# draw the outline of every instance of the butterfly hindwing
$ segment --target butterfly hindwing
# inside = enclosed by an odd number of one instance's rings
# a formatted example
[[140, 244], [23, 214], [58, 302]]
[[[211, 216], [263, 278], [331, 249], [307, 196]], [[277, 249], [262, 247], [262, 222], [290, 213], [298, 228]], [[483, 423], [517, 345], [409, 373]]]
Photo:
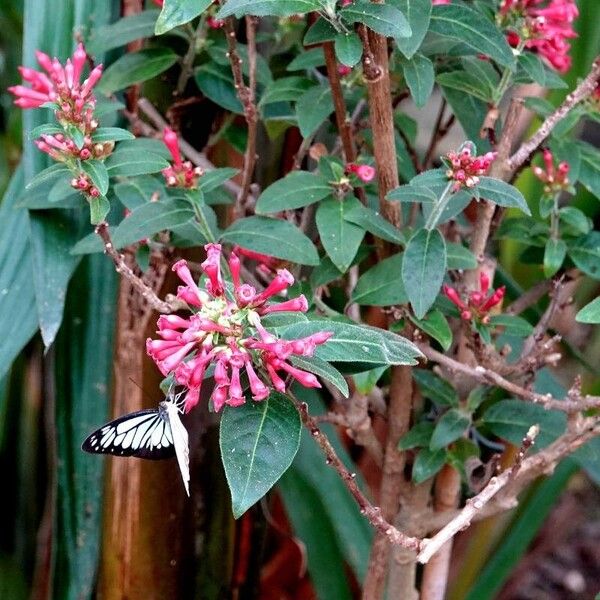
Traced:
[[82, 449], [87, 452], [120, 456], [131, 456], [155, 460], [173, 457], [175, 453], [172, 431], [166, 411], [162, 406], [157, 409], [149, 409], [139, 411], [122, 416], [108, 423], [88, 436], [82, 445]]

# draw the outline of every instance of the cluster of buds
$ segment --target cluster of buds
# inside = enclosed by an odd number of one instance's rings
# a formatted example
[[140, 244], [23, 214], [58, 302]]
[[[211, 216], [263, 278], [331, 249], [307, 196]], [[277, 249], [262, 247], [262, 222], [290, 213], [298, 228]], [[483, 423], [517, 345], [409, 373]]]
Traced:
[[481, 271], [479, 283], [479, 290], [470, 292], [466, 303], [461, 297], [456, 289], [448, 285], [444, 284], [442, 290], [445, 296], [459, 309], [462, 319], [469, 321], [475, 318], [485, 324], [489, 324], [489, 311], [501, 303], [505, 294], [505, 285], [495, 290], [490, 290], [490, 280], [488, 275]]
[[531, 168], [535, 176], [544, 183], [544, 194], [550, 194], [557, 193], [569, 188], [570, 184], [568, 177], [569, 171], [569, 164], [564, 161], [560, 162], [555, 169], [553, 153], [548, 149], [543, 149], [543, 153], [544, 168], [536, 165]]
[[326, 342], [332, 334], [328, 332], [320, 332], [304, 338], [293, 340], [281, 340], [265, 329], [261, 322], [262, 316], [283, 311], [305, 312], [308, 306], [304, 295], [279, 303], [267, 303], [272, 297], [283, 293], [295, 280], [287, 270], [280, 270], [264, 291], [259, 292], [249, 284], [242, 283], [240, 277], [241, 265], [236, 253], [231, 254], [228, 262], [234, 288], [230, 294], [226, 288], [221, 272], [221, 245], [209, 243], [205, 248], [208, 256], [201, 266], [206, 278], [204, 289], [200, 289], [184, 260], [179, 261], [172, 267], [185, 285], [178, 288], [177, 297], [188, 305], [192, 314], [187, 318], [175, 315], [162, 315], [158, 321], [158, 340], [147, 339], [147, 351], [165, 376], [173, 375], [176, 384], [186, 387], [185, 412], [189, 411], [199, 402], [201, 386], [209, 364], [214, 364], [214, 387], [211, 398], [215, 412], [225, 405], [238, 406], [245, 402], [243, 386], [246, 382], [254, 401], [265, 400], [272, 388], [283, 393], [287, 386], [284, 378], [293, 378], [305, 387], [321, 387], [313, 374], [295, 367], [287, 361], [293, 356], [313, 356], [316, 346]]
[[[55, 160], [63, 162], [70, 158], [82, 160], [95, 159], [103, 160], [111, 154], [115, 145], [114, 141], [97, 142], [95, 143], [90, 135], [83, 136], [83, 145], [80, 147], [70, 138], [60, 133], [52, 135], [43, 134], [35, 143], [39, 150], [46, 153]], [[89, 127], [93, 132], [98, 126], [97, 121], [93, 118], [89, 123]]]
[[369, 165], [361, 165], [354, 163], [349, 163], [345, 165], [345, 174], [353, 174], [364, 183], [368, 183], [374, 179], [376, 172], [375, 168]]
[[484, 155], [476, 157], [470, 144], [466, 144], [457, 152], [450, 152], [442, 159], [447, 167], [446, 175], [449, 179], [454, 181], [453, 187], [453, 191], [457, 191], [463, 187], [472, 188], [476, 186], [479, 182], [479, 176], [485, 175], [488, 171], [491, 164], [497, 156], [497, 152], [488, 152]]
[[507, 40], [512, 47], [524, 43], [524, 47], [537, 53], [553, 68], [562, 73], [567, 72], [571, 65], [571, 59], [569, 55], [570, 45], [567, 40], [578, 36], [571, 25], [578, 16], [579, 12], [574, 0], [503, 0], [500, 6], [499, 17], [502, 25], [508, 28]]
[[78, 176], [71, 179], [70, 185], [75, 189], [93, 198], [96, 198], [100, 196], [99, 189], [95, 187], [90, 179], [87, 174], [81, 172]]
[[198, 179], [204, 172], [202, 168], [198, 167], [194, 167], [190, 161], [183, 161], [181, 155], [177, 135], [171, 128], [165, 127], [163, 134], [163, 142], [169, 151], [173, 159], [171, 166], [163, 170], [162, 173], [168, 186], [189, 189], [195, 189], [198, 183]]

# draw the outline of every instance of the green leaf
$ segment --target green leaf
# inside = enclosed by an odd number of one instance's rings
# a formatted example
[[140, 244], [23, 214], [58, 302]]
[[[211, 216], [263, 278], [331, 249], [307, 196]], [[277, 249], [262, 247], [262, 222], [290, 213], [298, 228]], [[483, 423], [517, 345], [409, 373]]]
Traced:
[[376, 4], [363, 0], [358, 0], [339, 11], [339, 15], [349, 23], [362, 23], [374, 31], [386, 37], [401, 38], [408, 38], [411, 34], [411, 28], [405, 16], [396, 8], [389, 4]]
[[140, 206], [149, 202], [153, 199], [159, 199], [165, 195], [165, 189], [162, 182], [152, 177], [139, 177], [114, 185], [113, 190], [118, 199], [125, 207], [131, 211]]
[[346, 272], [353, 260], [364, 236], [364, 229], [344, 219], [345, 211], [355, 208], [359, 203], [358, 199], [352, 197], [342, 200], [331, 197], [321, 201], [317, 209], [315, 219], [321, 242], [331, 260], [341, 272]]
[[302, 43], [305, 46], [310, 46], [316, 44], [321, 44], [324, 42], [333, 41], [338, 33], [332, 23], [323, 17], [319, 17], [308, 29], [305, 34]]
[[249, 400], [241, 406], [224, 408], [220, 426], [220, 442], [221, 456], [232, 498], [233, 517], [238, 518], [267, 493], [289, 467], [299, 447], [301, 428], [300, 416], [288, 396], [273, 391], [267, 399], [257, 402]]
[[446, 462], [446, 453], [444, 449], [433, 451], [428, 448], [422, 448], [419, 451], [413, 465], [412, 472], [412, 479], [415, 484], [421, 483], [432, 477], [439, 472]]
[[525, 199], [519, 190], [515, 187], [499, 179], [482, 176], [479, 183], [476, 188], [481, 198], [483, 198], [493, 202], [500, 206], [511, 208], [513, 207], [520, 208], [526, 215], [532, 215]]
[[344, 218], [348, 221], [357, 225], [376, 236], [387, 241], [400, 245], [404, 245], [406, 241], [402, 233], [388, 221], [382, 217], [379, 213], [361, 204], [355, 204], [354, 207], [344, 211]]
[[410, 318], [420, 329], [440, 343], [444, 351], [448, 351], [452, 342], [452, 332], [446, 318], [442, 312], [436, 309], [429, 312], [423, 319], [417, 319], [409, 315]]
[[439, 377], [429, 370], [421, 369], [415, 369], [413, 372], [413, 377], [417, 383], [423, 396], [430, 399], [436, 404], [442, 406], [448, 406], [457, 407], [459, 403], [459, 399], [458, 394], [451, 384], [445, 380]]
[[109, 177], [107, 168], [103, 162], [98, 160], [90, 159], [85, 161], [81, 161], [81, 168], [88, 176], [92, 183], [99, 191], [103, 197], [108, 192], [109, 182]]
[[477, 268], [477, 260], [472, 252], [461, 244], [449, 242], [446, 243], [447, 257], [447, 267], [449, 270], [453, 269], [457, 269], [465, 270]]
[[543, 447], [552, 441], [564, 432], [566, 424], [566, 414], [555, 411], [550, 411], [541, 406], [518, 400], [509, 399], [497, 402], [487, 409], [481, 420], [495, 435], [519, 446], [530, 427], [535, 424], [540, 425], [540, 432], [536, 440], [536, 446]]
[[295, 101], [308, 89], [314, 86], [314, 82], [306, 77], [300, 76], [290, 76], [274, 80], [267, 86], [260, 99], [259, 105], [265, 105], [270, 103], [291, 101]]
[[341, 392], [344, 397], [349, 398], [349, 389], [346, 381], [341, 373], [327, 362], [317, 357], [299, 356], [294, 356], [290, 357], [290, 362], [295, 366], [306, 371], [308, 371], [328, 381], [336, 387]]
[[325, 60], [322, 46], [310, 49], [297, 55], [288, 65], [286, 69], [288, 71], [308, 70], [325, 65]]
[[433, 64], [426, 56], [416, 53], [411, 60], [402, 61], [404, 77], [409, 88], [414, 102], [417, 107], [423, 107], [427, 102], [432, 92], [435, 78]]
[[51, 135], [60, 134], [64, 134], [64, 129], [58, 125], [49, 123], [45, 123], [36, 127], [29, 132], [28, 137], [30, 140], [34, 140], [40, 137], [44, 134]]
[[105, 196], [100, 196], [98, 197], [92, 197], [89, 199], [90, 213], [90, 222], [92, 225], [96, 225], [104, 221], [110, 210], [110, 203]]
[[117, 249], [132, 244], [161, 231], [168, 230], [185, 223], [194, 218], [194, 212], [187, 200], [176, 198], [169, 198], [162, 201], [147, 203], [132, 211], [120, 224], [113, 233], [113, 243]]
[[121, 176], [126, 176], [131, 177], [139, 175], [155, 173], [167, 168], [169, 164], [161, 155], [150, 152], [142, 152], [138, 150], [119, 148], [109, 156], [104, 163], [110, 177]]
[[137, 52], [125, 54], [110, 65], [103, 75], [97, 87], [101, 91], [107, 95], [123, 89], [135, 84], [146, 81], [160, 74], [172, 66], [178, 59], [177, 54], [168, 48], [161, 47], [159, 48], [149, 48]]
[[581, 163], [579, 173], [579, 182], [595, 196], [600, 199], [600, 151], [592, 145], [585, 142], [579, 141], [578, 144], [581, 154]]
[[392, 201], [409, 202], [432, 203], [436, 202], [437, 198], [436, 193], [426, 186], [422, 186], [410, 184], [405, 184], [390, 191], [387, 195], [387, 199]]
[[243, 114], [243, 108], [236, 93], [230, 67], [222, 67], [212, 63], [208, 63], [203, 65], [196, 70], [195, 77], [196, 82], [201, 92], [208, 98], [225, 109], [238, 114]]
[[600, 232], [596, 231], [591, 231], [586, 235], [579, 238], [569, 247], [568, 254], [578, 268], [589, 276], [595, 279], [600, 279]]
[[488, 86], [486, 81], [483, 80], [474, 73], [461, 70], [456, 71], [440, 73], [436, 78], [437, 83], [444, 87], [454, 89], [473, 96], [483, 101], [488, 102], [493, 101], [493, 90]]
[[157, 20], [154, 32], [157, 36], [163, 34], [174, 28], [189, 22], [207, 9], [212, 4], [212, 0], [164, 0], [161, 12]]
[[469, 48], [472, 54], [484, 54], [504, 66], [508, 66], [514, 64], [514, 55], [503, 34], [492, 22], [477, 11], [463, 5], [452, 4], [434, 6], [432, 11], [429, 31], [457, 42]]
[[519, 66], [528, 74], [531, 80], [545, 87], [546, 79], [544, 66], [539, 56], [533, 52], [523, 51], [517, 58]]
[[295, 339], [307, 336], [320, 331], [330, 331], [334, 334], [324, 345], [318, 346], [315, 355], [328, 362], [347, 363], [357, 362], [369, 365], [392, 365], [403, 364], [414, 365], [422, 355], [415, 345], [401, 336], [385, 330], [351, 323], [329, 320], [313, 320], [306, 323], [298, 323], [282, 329], [279, 334], [286, 339]]
[[549, 238], [546, 243], [543, 262], [543, 268], [545, 277], [550, 278], [560, 269], [566, 256], [567, 250], [566, 243], [562, 240]]
[[86, 45], [86, 50], [93, 55], [96, 55], [118, 47], [123, 46], [139, 39], [147, 38], [153, 36], [155, 23], [159, 13], [159, 10], [146, 10], [142, 12], [124, 17], [111, 24], [93, 29], [90, 39]]
[[412, 307], [417, 318], [422, 319], [437, 297], [446, 271], [446, 251], [444, 239], [440, 232], [436, 229], [430, 230], [420, 229], [415, 232], [407, 244], [402, 265], [402, 279]]
[[348, 33], [340, 33], [335, 36], [334, 45], [336, 56], [340, 63], [352, 67], [356, 65], [361, 60], [363, 48], [359, 35], [353, 32]]
[[303, 14], [322, 9], [321, 3], [317, 0], [228, 0], [218, 13], [217, 18], [222, 19], [228, 16], [233, 15], [240, 16], [248, 14], [259, 16], [276, 16], [283, 17], [298, 14]]
[[135, 136], [130, 132], [128, 130], [117, 127], [101, 127], [96, 129], [92, 135], [93, 142], [103, 142], [112, 141], [116, 142], [118, 141], [135, 139]]
[[333, 112], [334, 108], [331, 89], [328, 85], [323, 85], [313, 87], [300, 96], [296, 104], [296, 114], [299, 128], [304, 139], [314, 133], [327, 117]]
[[583, 323], [598, 324], [600, 323], [600, 297], [594, 300], [585, 306], [577, 313], [576, 317], [576, 321]]
[[487, 140], [480, 140], [480, 130], [488, 110], [488, 104], [470, 95], [467, 95], [457, 90], [451, 88], [447, 88], [442, 86], [441, 91], [443, 96], [446, 100], [466, 134], [468, 139], [478, 139], [478, 150], [483, 153], [491, 149], [491, 146]]
[[18, 167], [10, 182], [0, 206], [0, 340], [0, 378], [4, 377], [16, 356], [36, 332], [38, 327], [34, 289], [31, 283], [33, 276], [31, 251], [29, 239], [29, 224], [26, 210], [15, 210], [18, 195], [24, 184], [23, 169]]
[[367, 306], [387, 306], [405, 304], [408, 299], [400, 275], [403, 255], [399, 253], [383, 260], [361, 275], [352, 293], [351, 302]]
[[313, 265], [319, 264], [319, 259], [317, 251], [310, 239], [301, 232], [299, 228], [287, 221], [257, 216], [236, 220], [221, 236], [222, 241], [239, 245], [244, 248], [300, 264]]
[[31, 190], [41, 185], [48, 185], [55, 182], [59, 178], [71, 175], [69, 169], [62, 163], [56, 163], [39, 172], [29, 181], [25, 187], [26, 190]]
[[218, 168], [205, 172], [203, 176], [200, 178], [198, 188], [205, 194], [214, 190], [227, 181], [239, 173], [239, 169], [228, 167], [223, 168]]
[[404, 434], [401, 438], [398, 444], [398, 449], [402, 450], [406, 450], [414, 448], [425, 448], [429, 447], [429, 443], [435, 427], [433, 423], [426, 421], [415, 424], [406, 434]]
[[531, 324], [523, 318], [515, 315], [501, 314], [503, 315], [495, 315], [490, 318], [490, 325], [497, 327], [503, 327], [506, 334], [517, 337], [527, 337], [533, 333], [533, 328]]
[[452, 408], [444, 413], [435, 426], [429, 445], [430, 450], [435, 451], [444, 448], [456, 440], [462, 437], [471, 422], [469, 415], [465, 414], [460, 409]]
[[303, 171], [293, 171], [284, 177], [276, 181], [265, 189], [258, 198], [256, 205], [256, 213], [260, 214], [280, 212], [284, 210], [291, 210], [307, 206], [322, 199], [331, 194], [332, 189], [327, 180], [320, 175]]
[[388, 3], [395, 5], [406, 17], [410, 26], [412, 33], [411, 37], [399, 38], [395, 39], [396, 44], [404, 56], [409, 59], [412, 57], [419, 48], [426, 34], [429, 27], [432, 6], [430, 0], [392, 0]]
[[562, 224], [566, 225], [578, 234], [586, 234], [592, 229], [592, 221], [580, 210], [571, 206], [567, 206], [559, 209], [559, 218]]

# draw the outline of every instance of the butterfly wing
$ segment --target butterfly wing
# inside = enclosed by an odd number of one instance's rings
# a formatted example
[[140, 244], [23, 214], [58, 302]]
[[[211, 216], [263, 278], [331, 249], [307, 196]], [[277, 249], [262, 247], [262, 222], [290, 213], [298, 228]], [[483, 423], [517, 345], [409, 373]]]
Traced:
[[154, 460], [169, 458], [175, 456], [175, 448], [172, 432], [167, 413], [163, 407], [139, 411], [122, 416], [108, 423], [88, 436], [81, 446], [83, 450], [90, 453], [103, 454], [110, 454], [118, 456], [131, 456]]
[[189, 452], [188, 433], [181, 421], [179, 415], [179, 410], [174, 402], [162, 402], [161, 405], [166, 411], [171, 429], [176, 454], [185, 489], [189, 497], [189, 483], [190, 479], [189, 466]]

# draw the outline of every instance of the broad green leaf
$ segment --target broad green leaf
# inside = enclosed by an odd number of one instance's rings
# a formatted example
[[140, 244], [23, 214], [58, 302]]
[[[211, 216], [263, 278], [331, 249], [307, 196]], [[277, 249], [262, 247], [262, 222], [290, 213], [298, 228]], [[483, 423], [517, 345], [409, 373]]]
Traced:
[[[313, 288], [325, 285], [339, 279], [343, 275], [333, 263], [329, 257], [325, 255], [322, 258], [318, 266], [313, 269], [310, 278], [310, 283]], [[366, 246], [361, 246], [354, 259], [352, 265], [357, 265], [365, 259], [370, 252]]]
[[322, 9], [321, 3], [317, 0], [228, 0], [216, 16], [220, 19], [232, 15], [241, 16], [247, 14], [258, 16], [276, 16], [283, 17], [298, 14], [303, 14]]
[[362, 23], [374, 31], [386, 37], [401, 38], [408, 38], [411, 34], [411, 28], [405, 16], [396, 8], [390, 4], [376, 4], [363, 0], [356, 0], [354, 2], [342, 9], [339, 13], [348, 23]]
[[349, 394], [348, 384], [341, 373], [327, 362], [317, 357], [299, 356], [292, 356], [289, 361], [295, 366], [309, 372], [313, 373], [319, 377], [328, 381], [332, 384], [342, 393], [344, 397], [348, 398]]
[[303, 46], [309, 46], [317, 44], [321, 44], [324, 42], [332, 41], [336, 38], [337, 32], [335, 28], [330, 21], [320, 16], [307, 30], [302, 42]]
[[63, 178], [71, 173], [69, 170], [63, 163], [56, 163], [40, 171], [32, 178], [30, 180], [25, 187], [26, 190], [31, 190], [42, 185], [48, 185], [55, 182], [59, 178]]
[[546, 244], [544, 253], [543, 266], [545, 277], [550, 278], [560, 269], [566, 256], [567, 250], [566, 243], [562, 240], [549, 238]]
[[34, 289], [31, 283], [33, 277], [31, 251], [29, 239], [29, 226], [26, 209], [16, 210], [15, 205], [19, 197], [19, 193], [24, 184], [23, 169], [19, 166], [12, 178], [0, 206], [0, 340], [0, 378], [5, 376], [14, 359], [34, 334], [38, 327]]
[[125, 54], [110, 65], [103, 75], [97, 87], [101, 91], [107, 95], [138, 83], [146, 81], [160, 74], [172, 66], [177, 61], [178, 55], [169, 48], [149, 48], [137, 52]]
[[29, 132], [28, 137], [30, 140], [34, 140], [38, 138], [44, 134], [51, 135], [60, 134], [64, 134], [64, 129], [56, 124], [49, 123], [45, 123], [36, 127]]
[[109, 184], [109, 177], [107, 168], [103, 162], [98, 160], [90, 159], [85, 161], [81, 161], [81, 168], [88, 176], [92, 183], [99, 191], [102, 196], [107, 195]]
[[600, 200], [600, 151], [592, 145], [585, 142], [579, 141], [578, 144], [581, 154], [581, 163], [579, 173], [579, 182]]
[[111, 24], [93, 29], [89, 42], [86, 45], [86, 50], [94, 55], [122, 46], [139, 39], [151, 37], [154, 35], [154, 27], [159, 11], [154, 9], [144, 11], [124, 17]]
[[361, 275], [352, 293], [351, 301], [358, 304], [369, 306], [388, 306], [407, 303], [408, 298], [401, 279], [402, 254], [400, 253], [383, 260]]
[[93, 197], [89, 199], [90, 215], [90, 221], [92, 225], [96, 225], [104, 221], [110, 210], [110, 203], [105, 196], [99, 196], [97, 197]]
[[327, 117], [333, 112], [334, 108], [331, 89], [328, 85], [322, 85], [320, 86], [315, 86], [302, 94], [299, 98], [296, 104], [296, 115], [300, 131], [303, 137], [307, 137], [314, 133]]
[[118, 199], [128, 210], [132, 211], [138, 207], [151, 201], [161, 199], [165, 194], [165, 189], [163, 183], [153, 177], [142, 177], [144, 176], [127, 180], [127, 181], [114, 185], [113, 190]]
[[137, 242], [156, 233], [184, 224], [194, 217], [194, 212], [187, 200], [175, 198], [171, 198], [158, 202], [152, 202], [145, 204], [134, 210], [127, 216], [113, 232], [113, 241], [116, 248], [120, 248]]
[[101, 127], [96, 129], [92, 135], [93, 142], [101, 142], [112, 141], [116, 142], [118, 141], [135, 139], [135, 136], [130, 132], [128, 130], [117, 127]]
[[452, 342], [452, 331], [445, 316], [441, 311], [434, 309], [429, 312], [423, 319], [417, 319], [411, 316], [411, 320], [423, 331], [440, 343], [444, 351], [448, 351]]
[[300, 76], [290, 76], [274, 80], [267, 86], [260, 99], [259, 105], [264, 105], [276, 102], [295, 101], [308, 89], [314, 86], [314, 82], [306, 77]]
[[456, 440], [462, 437], [471, 422], [470, 417], [457, 408], [452, 408], [444, 413], [437, 423], [431, 437], [429, 446], [430, 450], [435, 451], [444, 448]]
[[313, 265], [319, 264], [319, 259], [317, 251], [310, 239], [306, 236], [295, 226], [287, 221], [258, 216], [236, 220], [221, 236], [222, 241], [239, 245], [244, 248], [300, 264]]
[[531, 324], [523, 318], [515, 315], [503, 314], [499, 315], [490, 316], [490, 325], [497, 327], [503, 327], [506, 334], [517, 337], [527, 337], [533, 333], [533, 328]]
[[414, 448], [425, 448], [429, 447], [429, 443], [435, 427], [433, 423], [426, 421], [415, 424], [405, 435], [403, 435], [398, 444], [398, 448], [401, 450], [406, 450]]
[[592, 229], [592, 221], [580, 210], [571, 206], [566, 206], [559, 209], [559, 218], [563, 226], [565, 225], [572, 229], [577, 234], [586, 234]]
[[446, 251], [444, 239], [440, 232], [436, 229], [430, 230], [420, 229], [415, 232], [406, 246], [402, 266], [402, 279], [412, 307], [417, 318], [422, 319], [437, 297], [446, 271]]
[[576, 317], [576, 321], [583, 323], [600, 324], [600, 297], [594, 300], [585, 306], [577, 313]]
[[[339, 321], [327, 320], [314, 320], [306, 323], [298, 323], [282, 329], [280, 333], [285, 339], [294, 339], [307, 336], [320, 331], [330, 331], [335, 334], [324, 344], [318, 347], [315, 354], [320, 358], [329, 362], [344, 363], [360, 362], [369, 365], [390, 365], [405, 364], [414, 365], [422, 355], [416, 346], [403, 337], [383, 329]], [[367, 366], [365, 370], [371, 368]]]
[[478, 150], [482, 153], [486, 152], [491, 149], [489, 141], [480, 139], [480, 130], [483, 124], [489, 109], [487, 103], [480, 100], [471, 95], [465, 94], [458, 90], [441, 86], [441, 92], [466, 134], [468, 139], [478, 139]]
[[[207, 52], [214, 63], [227, 68], [231, 73], [231, 66], [228, 54], [228, 48], [225, 36], [219, 36], [216, 40], [207, 45]], [[256, 57], [256, 81], [263, 86], [270, 84], [273, 79], [267, 60], [259, 52]], [[249, 70], [248, 49], [247, 45], [237, 41], [236, 49], [240, 59], [242, 72], [245, 77], [249, 77]]]
[[276, 181], [265, 189], [258, 198], [256, 206], [256, 214], [274, 213], [300, 208], [309, 205], [322, 199], [331, 194], [332, 189], [327, 180], [318, 174], [301, 171], [293, 171], [286, 176]]
[[482, 176], [479, 183], [476, 188], [481, 198], [491, 201], [500, 206], [511, 208], [513, 207], [520, 208], [526, 215], [532, 215], [525, 199], [519, 190], [515, 187], [499, 179]]
[[202, 13], [212, 4], [212, 0], [164, 0], [160, 14], [157, 19], [154, 31], [156, 35], [161, 35], [173, 29], [190, 21]]
[[131, 177], [146, 174], [156, 173], [168, 167], [170, 165], [161, 155], [150, 152], [141, 152], [138, 150], [119, 148], [108, 157], [104, 163], [110, 177], [121, 176], [126, 176]]
[[354, 258], [364, 236], [364, 229], [348, 221], [344, 217], [346, 211], [356, 207], [359, 203], [358, 199], [352, 197], [342, 200], [331, 197], [321, 201], [317, 209], [315, 217], [317, 227], [321, 241], [328, 255], [339, 270], [343, 273], [348, 269]]
[[441, 36], [448, 38], [470, 48], [472, 54], [484, 54], [504, 66], [508, 66], [514, 64], [514, 55], [503, 34], [490, 20], [477, 11], [462, 5], [451, 4], [434, 6], [431, 14], [430, 31]]
[[239, 169], [228, 167], [223, 168], [218, 168], [205, 172], [199, 181], [198, 187], [202, 192], [207, 193], [216, 189], [221, 185], [239, 173]]
[[566, 414], [547, 410], [542, 406], [518, 400], [511, 399], [498, 401], [486, 410], [481, 420], [494, 434], [514, 444], [519, 445], [530, 427], [535, 424], [540, 425], [540, 432], [536, 440], [536, 446], [543, 447], [552, 441], [564, 432], [566, 424]]
[[410, 37], [404, 37], [396, 38], [395, 41], [399, 49], [406, 58], [410, 59], [419, 48], [428, 30], [430, 19], [432, 6], [430, 0], [390, 0], [389, 3], [397, 7], [406, 17], [410, 26], [412, 33]]
[[196, 82], [201, 92], [208, 98], [220, 106], [232, 112], [239, 114], [243, 114], [243, 108], [236, 93], [230, 67], [224, 67], [212, 63], [208, 63], [203, 65], [196, 70], [195, 77]]
[[355, 386], [359, 393], [367, 395], [371, 393], [373, 389], [383, 374], [387, 371], [388, 367], [386, 366], [381, 366], [369, 370], [353, 374], [352, 376]]
[[433, 451], [428, 448], [422, 448], [419, 451], [413, 465], [412, 472], [412, 479], [415, 484], [421, 483], [432, 477], [439, 472], [446, 462], [446, 453], [444, 449]]
[[361, 59], [363, 48], [362, 43], [358, 35], [353, 32], [348, 33], [340, 33], [335, 36], [334, 44], [336, 56], [339, 62], [345, 65], [352, 67], [356, 65]]
[[267, 493], [289, 467], [298, 449], [300, 441], [301, 425], [300, 417], [289, 397], [274, 391], [267, 399], [257, 402], [248, 399], [242, 406], [224, 408], [220, 424], [220, 442], [221, 456], [232, 498], [233, 517], [238, 518]]
[[393, 201], [407, 202], [434, 203], [437, 199], [437, 195], [433, 190], [423, 185], [405, 184], [390, 191], [387, 195], [387, 199]]
[[361, 204], [355, 204], [354, 207], [344, 211], [344, 218], [348, 221], [357, 225], [376, 236], [387, 241], [400, 245], [404, 245], [406, 241], [402, 233], [388, 221], [382, 217], [379, 213]]
[[435, 78], [433, 63], [425, 56], [417, 53], [409, 60], [402, 61], [404, 77], [409, 88], [415, 105], [422, 108], [427, 102], [432, 92]]
[[458, 394], [451, 384], [445, 380], [439, 377], [429, 370], [421, 369], [415, 369], [413, 372], [413, 377], [417, 383], [423, 395], [431, 400], [437, 405], [457, 407], [459, 403], [459, 399]]
[[469, 269], [473, 269], [477, 267], [477, 260], [470, 250], [458, 243], [446, 242], [447, 258], [447, 269], [460, 269], [464, 270]]
[[586, 235], [579, 238], [569, 247], [568, 254], [578, 268], [589, 276], [595, 279], [600, 279], [600, 232], [596, 231], [591, 231]]
[[288, 65], [286, 69], [288, 71], [308, 70], [325, 65], [324, 53], [322, 47], [315, 48], [312, 48], [297, 55]]
[[532, 52], [524, 51], [517, 57], [519, 67], [523, 69], [531, 79], [532, 81], [544, 86], [546, 82], [545, 71], [543, 64], [540, 58]]
[[461, 70], [442, 73], [435, 78], [438, 84], [446, 88], [454, 89], [473, 96], [485, 102], [491, 102], [493, 99], [493, 90], [487, 84], [487, 82], [479, 77], [474, 73]]

